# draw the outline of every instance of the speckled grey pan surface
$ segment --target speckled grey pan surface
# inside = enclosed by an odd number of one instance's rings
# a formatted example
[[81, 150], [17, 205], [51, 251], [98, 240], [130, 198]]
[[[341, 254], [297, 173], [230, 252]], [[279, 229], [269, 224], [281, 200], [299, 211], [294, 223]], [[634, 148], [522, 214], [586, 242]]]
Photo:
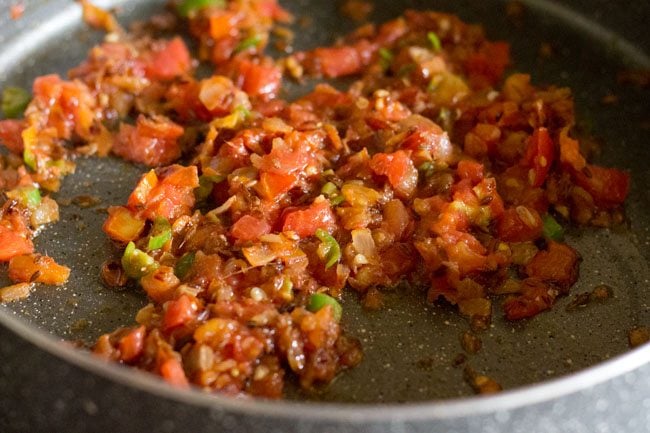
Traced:
[[[375, 19], [382, 20], [395, 16], [406, 7], [440, 9], [458, 14], [467, 21], [483, 23], [490, 37], [512, 42], [515, 70], [530, 71], [537, 82], [572, 86], [582, 123], [605, 143], [599, 161], [632, 171], [633, 185], [627, 209], [629, 228], [612, 230], [571, 229], [569, 240], [583, 255], [581, 278], [572, 293], [587, 292], [600, 283], [613, 287], [614, 298], [571, 312], [564, 311], [571, 297], [561, 300], [554, 310], [523, 323], [505, 323], [498, 313], [492, 328], [481, 335], [484, 347], [477, 355], [468, 356], [468, 364], [498, 380], [508, 391], [497, 397], [475, 398], [451, 361], [460, 353], [459, 336], [468, 324], [449, 308], [426, 305], [420, 293], [396, 291], [387, 294], [387, 308], [378, 312], [364, 312], [353, 295], [344, 299], [345, 323], [350, 333], [363, 341], [366, 357], [362, 365], [341, 375], [333, 384], [313, 396], [290, 391], [291, 402], [238, 401], [169, 389], [146, 375], [103, 364], [57, 342], [57, 338], [87, 341], [122, 324], [128, 324], [145, 299], [136, 290], [110, 291], [99, 283], [98, 266], [114, 251], [100, 229], [104, 217], [99, 208], [123, 201], [142, 169], [111, 159], [79, 159], [77, 173], [67, 178], [58, 197], [64, 199], [86, 194], [98, 196], [103, 202], [94, 208], [62, 207], [62, 221], [39, 235], [38, 247], [74, 269], [65, 288], [38, 287], [29, 299], [0, 308], [0, 431], [122, 431], [345, 432], [445, 432], [554, 431], [593, 432], [650, 432], [650, 346], [628, 352], [626, 333], [632, 326], [650, 325], [650, 275], [649, 186], [650, 90], [616, 83], [620, 69], [650, 69], [649, 2], [638, 2], [525, 0], [526, 12], [523, 23], [514, 26], [505, 16], [504, 1], [437, 0], [396, 2], [375, 0]], [[90, 45], [102, 36], [82, 26], [78, 6], [68, 0], [24, 1], [26, 12], [21, 21], [8, 20], [8, 7], [13, 1], [0, 0], [0, 87], [9, 84], [28, 87], [33, 77], [50, 72], [63, 73], [82, 58]], [[300, 48], [330, 42], [334, 35], [354, 27], [336, 14], [336, 2], [298, 0], [282, 3], [299, 16], [310, 16], [314, 24], [297, 35]], [[123, 23], [161, 7], [161, 1], [115, 1], [102, 4], [118, 5]], [[557, 55], [543, 61], [537, 56], [542, 42], [550, 43]], [[618, 95], [617, 105], [603, 105], [600, 100], [609, 93]]]

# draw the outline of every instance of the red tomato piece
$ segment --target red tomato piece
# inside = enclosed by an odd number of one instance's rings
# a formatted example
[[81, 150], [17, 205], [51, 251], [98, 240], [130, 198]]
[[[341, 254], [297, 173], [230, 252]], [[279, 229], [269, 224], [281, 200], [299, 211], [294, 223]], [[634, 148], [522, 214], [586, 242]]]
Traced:
[[230, 234], [235, 238], [241, 241], [252, 241], [257, 239], [264, 234], [270, 233], [271, 229], [271, 225], [266, 220], [249, 215], [244, 215], [235, 222], [231, 227]]
[[518, 206], [515, 208], [509, 208], [498, 218], [496, 227], [497, 235], [501, 240], [508, 242], [519, 242], [532, 241], [539, 238], [542, 234], [543, 223], [539, 215], [536, 210], [523, 206]]
[[579, 270], [578, 266], [580, 259], [577, 252], [568, 245], [552, 241], [549, 241], [547, 250], [540, 250], [527, 265], [525, 269], [528, 276], [537, 278], [546, 282], [551, 282], [560, 288], [567, 290], [577, 281]]
[[133, 329], [119, 340], [118, 346], [120, 351], [120, 359], [125, 362], [129, 362], [135, 360], [142, 352], [144, 348], [144, 340], [146, 333], [146, 328], [143, 326]]
[[546, 128], [537, 128], [529, 139], [527, 150], [521, 162], [523, 166], [530, 168], [529, 179], [531, 186], [536, 187], [542, 186], [546, 179], [550, 170], [552, 164], [555, 158], [555, 150], [554, 145]]
[[484, 168], [483, 164], [475, 161], [469, 160], [463, 160], [458, 163], [457, 168], [457, 172], [458, 176], [462, 179], [468, 179], [475, 185], [482, 181], [484, 177]]
[[172, 385], [180, 387], [188, 387], [189, 383], [181, 363], [176, 358], [170, 357], [161, 363], [160, 368], [160, 374], [163, 378], [166, 381]]
[[163, 117], [148, 118], [140, 114], [135, 127], [122, 123], [112, 150], [115, 154], [128, 160], [145, 164], [151, 166], [169, 165], [181, 156], [181, 151], [178, 139], [184, 132], [183, 127]]
[[0, 143], [4, 144], [8, 150], [16, 154], [22, 154], [24, 148], [21, 133], [26, 126], [24, 120], [5, 119], [7, 120], [0, 120]]
[[157, 217], [162, 217], [171, 220], [190, 213], [195, 203], [195, 198], [193, 190], [199, 186], [197, 166], [184, 167], [179, 165], [172, 165], [160, 171], [158, 177], [153, 170], [143, 176], [129, 198], [128, 207], [135, 211], [142, 211], [142, 215], [146, 218], [153, 220]]
[[166, 305], [166, 310], [163, 319], [163, 330], [168, 331], [193, 321], [197, 315], [197, 308], [189, 295], [183, 294], [177, 300], [169, 301]]
[[385, 175], [396, 193], [404, 197], [409, 197], [414, 191], [417, 185], [418, 177], [418, 172], [406, 151], [399, 150], [391, 154], [383, 153], [374, 154], [370, 162], [370, 167], [373, 172], [379, 175]]
[[0, 262], [6, 262], [16, 256], [33, 253], [34, 249], [32, 241], [26, 237], [26, 233], [18, 231], [0, 224]]
[[543, 311], [550, 309], [554, 303], [558, 292], [552, 290], [545, 284], [538, 280], [532, 279], [528, 279], [524, 281], [524, 288], [521, 294], [510, 298], [504, 302], [503, 307], [506, 319], [512, 321], [519, 320], [532, 317]]
[[314, 61], [322, 75], [328, 78], [334, 78], [359, 73], [362, 67], [362, 59], [355, 47], [347, 46], [338, 47], [318, 48], [313, 51]]
[[271, 99], [276, 97], [280, 89], [282, 74], [281, 69], [272, 62], [256, 63], [248, 59], [236, 59], [235, 66], [236, 72], [233, 81], [238, 84], [240, 88], [250, 96], [257, 96], [266, 99]]
[[574, 178], [577, 184], [586, 190], [593, 197], [595, 202], [602, 207], [609, 208], [615, 207], [622, 204], [625, 200], [629, 192], [630, 184], [630, 174], [617, 169], [601, 167], [596, 165], [587, 165], [583, 170], [574, 173]]
[[321, 200], [313, 203], [308, 207], [287, 212], [284, 218], [282, 231], [293, 231], [303, 238], [314, 235], [317, 229], [324, 229], [331, 233], [335, 229], [336, 223], [335, 217], [331, 209], [329, 201], [325, 200]]
[[294, 174], [281, 174], [269, 172], [260, 172], [260, 180], [256, 187], [257, 192], [265, 199], [271, 200], [288, 191], [295, 185], [298, 179]]
[[479, 87], [483, 87], [496, 84], [501, 78], [505, 69], [510, 62], [510, 48], [508, 43], [502, 42], [484, 42], [478, 51], [469, 56], [465, 62], [465, 67], [473, 84]]
[[156, 80], [169, 80], [182, 75], [188, 72], [191, 66], [191, 60], [189, 52], [184, 42], [180, 37], [176, 37], [169, 41], [165, 41], [160, 44], [155, 45], [147, 61], [145, 69], [148, 78]]

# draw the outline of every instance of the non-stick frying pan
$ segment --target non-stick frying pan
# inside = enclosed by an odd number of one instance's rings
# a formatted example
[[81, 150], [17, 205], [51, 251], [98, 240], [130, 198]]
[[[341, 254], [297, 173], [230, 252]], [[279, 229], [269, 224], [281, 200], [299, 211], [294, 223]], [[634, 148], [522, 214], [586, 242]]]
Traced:
[[[456, 13], [465, 21], [483, 23], [490, 38], [512, 42], [514, 70], [530, 72], [535, 82], [573, 87], [581, 130], [596, 136], [603, 145], [598, 160], [604, 164], [631, 170], [633, 183], [627, 206], [628, 226], [612, 229], [570, 228], [568, 241], [583, 254], [580, 278], [569, 297], [561, 300], [553, 310], [521, 323], [507, 323], [497, 311], [492, 328], [480, 334], [484, 347], [477, 355], [467, 355], [466, 364], [498, 381], [507, 390], [499, 396], [475, 397], [453, 362], [462, 351], [458, 337], [469, 325], [451, 307], [427, 305], [419, 290], [406, 288], [387, 292], [384, 310], [366, 312], [352, 293], [344, 299], [344, 325], [364, 343], [365, 359], [359, 367], [341, 374], [329, 387], [307, 394], [296, 389], [289, 390], [288, 401], [270, 402], [231, 399], [172, 389], [148, 375], [105, 364], [59, 341], [66, 340], [90, 342], [100, 334], [131, 322], [135, 311], [147, 302], [137, 289], [113, 291], [102, 286], [98, 276], [101, 263], [116, 252], [101, 230], [106, 205], [123, 202], [143, 168], [112, 159], [79, 159], [77, 173], [66, 178], [57, 198], [62, 199], [61, 222], [44, 230], [37, 239], [37, 248], [74, 269], [68, 284], [62, 288], [38, 287], [27, 300], [0, 307], [0, 431], [231, 431], [236, 432], [449, 431], [562, 431], [591, 432], [650, 431], [650, 346], [629, 352], [627, 332], [635, 326], [650, 326], [650, 232], [648, 228], [650, 171], [648, 166], [650, 131], [650, 95], [648, 84], [650, 41], [645, 28], [650, 18], [650, 3], [619, 4], [605, 1], [522, 1], [524, 15], [506, 15], [506, 3], [497, 0], [480, 2], [443, 0], [393, 2], [376, 0], [372, 20], [381, 21], [396, 16], [407, 7], [435, 9]], [[22, 1], [26, 8], [21, 20], [10, 21], [8, 9], [13, 0], [0, 1], [0, 84], [28, 87], [35, 76], [52, 72], [63, 73], [82, 59], [90, 46], [102, 37], [81, 24], [79, 5], [67, 0]], [[297, 27], [297, 48], [326, 44], [356, 25], [337, 14], [338, 2], [299, 0], [282, 4], [310, 24]], [[160, 9], [164, 1], [107, 1], [98, 5], [117, 6], [123, 23]], [[588, 291], [604, 283], [614, 294], [610, 299], [567, 311], [573, 295]], [[90, 207], [79, 206], [78, 196], [94, 196], [102, 201]]]

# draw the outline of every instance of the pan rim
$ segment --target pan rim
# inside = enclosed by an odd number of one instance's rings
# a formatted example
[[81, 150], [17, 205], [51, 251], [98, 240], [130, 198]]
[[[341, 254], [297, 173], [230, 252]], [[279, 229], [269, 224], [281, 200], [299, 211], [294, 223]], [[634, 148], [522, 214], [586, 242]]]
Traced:
[[488, 396], [478, 396], [398, 404], [392, 403], [387, 404], [310, 402], [283, 400], [276, 401], [256, 399], [244, 400], [204, 392], [197, 389], [176, 389], [154, 376], [112, 363], [103, 362], [89, 353], [61, 344], [61, 340], [15, 316], [3, 306], [0, 310], [0, 324], [28, 342], [52, 355], [85, 371], [134, 389], [180, 403], [206, 408], [217, 408], [236, 414], [281, 419], [361, 424], [372, 422], [427, 421], [460, 418], [498, 412], [505, 412], [542, 403], [583, 391], [618, 377], [650, 363], [650, 344], [644, 345], [572, 374]]

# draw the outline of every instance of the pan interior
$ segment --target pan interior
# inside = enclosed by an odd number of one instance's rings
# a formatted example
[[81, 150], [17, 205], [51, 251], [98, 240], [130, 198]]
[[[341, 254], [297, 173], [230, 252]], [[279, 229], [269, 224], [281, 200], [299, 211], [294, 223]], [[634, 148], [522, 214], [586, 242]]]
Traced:
[[[531, 72], [534, 82], [572, 87], [581, 125], [604, 142], [599, 162], [631, 170], [633, 183], [627, 207], [628, 227], [609, 230], [570, 228], [569, 241], [582, 255], [581, 277], [571, 294], [591, 291], [596, 285], [605, 284], [612, 288], [614, 297], [571, 312], [565, 311], [573, 295], [561, 300], [552, 311], [520, 323], [506, 323], [497, 310], [491, 329], [480, 334], [484, 348], [476, 355], [465, 355], [469, 366], [497, 380], [507, 390], [575, 372], [627, 351], [627, 332], [632, 326], [650, 326], [649, 291], [650, 233], [646, 225], [650, 211], [650, 198], [645, 187], [650, 183], [650, 169], [642, 161], [648, 155], [645, 145], [650, 138], [648, 90], [617, 84], [617, 74], [624, 68], [647, 67], [648, 58], [636, 46], [612, 40], [612, 32], [585, 31], [584, 25], [568, 26], [567, 17], [544, 8], [544, 1], [525, 2], [524, 15], [514, 20], [506, 14], [504, 1], [418, 1], [395, 2], [376, 0], [372, 19], [380, 21], [396, 16], [406, 7], [437, 9], [458, 14], [464, 21], [482, 23], [491, 39], [503, 39], [512, 43], [514, 64], [513, 70]], [[61, 207], [61, 222], [45, 229], [37, 239], [37, 248], [74, 269], [69, 282], [61, 288], [39, 286], [28, 299], [1, 307], [0, 314], [13, 314], [64, 339], [90, 342], [100, 334], [131, 323], [135, 312], [147, 302], [144, 296], [134, 288], [116, 292], [103, 287], [99, 279], [99, 267], [117, 252], [101, 230], [107, 205], [123, 203], [144, 168], [113, 159], [79, 158], [77, 172], [66, 178], [57, 198], [73, 204]], [[386, 291], [385, 308], [374, 313], [364, 310], [353, 293], [344, 298], [344, 327], [363, 342], [365, 358], [360, 366], [342, 374], [330, 386], [307, 395], [293, 388], [288, 398], [346, 402], [403, 402], [450, 398], [472, 394], [463, 377], [463, 369], [452, 365], [462, 351], [458, 336], [470, 326], [452, 307], [426, 304], [423, 294], [411, 287]], [[5, 55], [0, 53], [0, 82], [28, 88], [36, 76], [53, 72], [62, 74], [84, 57], [88, 48], [102, 36], [82, 26], [76, 5], [66, 1], [33, 2], [34, 12], [15, 22], [4, 23], [0, 31]], [[335, 35], [353, 29], [356, 24], [339, 16], [336, 2], [298, 0], [283, 5], [310, 24], [299, 28], [298, 49], [332, 42]], [[164, 2], [132, 1], [119, 4], [119, 19], [125, 23], [159, 9]], [[72, 198], [88, 194], [101, 200], [97, 206], [81, 209]], [[617, 105], [602, 105], [603, 97], [617, 95]], [[538, 55], [543, 47], [551, 47], [552, 57]], [[44, 17], [50, 17], [45, 26], [34, 26]]]

